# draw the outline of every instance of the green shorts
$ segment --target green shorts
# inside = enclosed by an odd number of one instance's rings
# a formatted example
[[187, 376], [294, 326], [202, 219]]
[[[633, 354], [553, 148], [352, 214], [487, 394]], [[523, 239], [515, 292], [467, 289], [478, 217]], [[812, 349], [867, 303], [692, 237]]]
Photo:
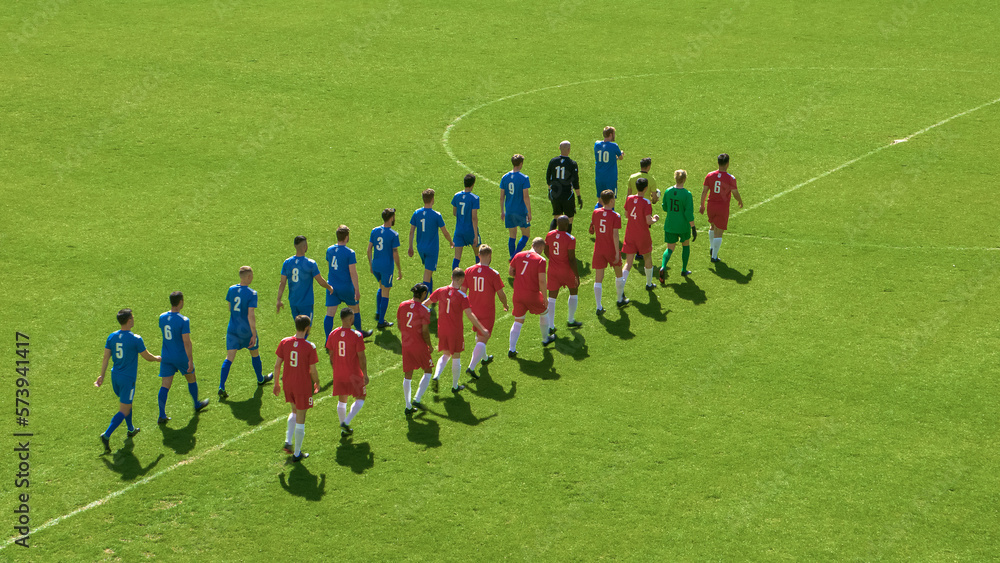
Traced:
[[664, 231], [664, 239], [666, 243], [670, 244], [674, 244], [678, 242], [684, 243], [689, 240], [691, 236], [691, 232], [679, 233], [675, 233]]

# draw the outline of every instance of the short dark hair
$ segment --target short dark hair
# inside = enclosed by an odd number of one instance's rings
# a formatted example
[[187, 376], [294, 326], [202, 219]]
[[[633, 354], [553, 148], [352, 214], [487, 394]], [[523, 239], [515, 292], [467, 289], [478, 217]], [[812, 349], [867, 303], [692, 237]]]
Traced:
[[126, 324], [129, 320], [133, 318], [133, 311], [129, 308], [125, 308], [118, 311], [117, 316], [117, 320], [120, 325]]
[[346, 241], [349, 235], [350, 231], [349, 227], [345, 225], [340, 225], [336, 231], [336, 235], [338, 242]]
[[468, 188], [474, 186], [476, 180], [476, 176], [470, 173], [465, 175], [464, 180], [464, 187]]
[[647, 157], [640, 159], [640, 168], [647, 168], [652, 165], [651, 164], [651, 158]]
[[727, 153], [723, 153], [719, 155], [717, 160], [719, 165], [724, 165], [729, 163], [730, 159], [729, 155]]
[[169, 296], [169, 300], [172, 307], [178, 306], [183, 299], [183, 293], [180, 291], [174, 291]]
[[297, 331], [304, 331], [311, 326], [311, 318], [307, 315], [297, 315], [294, 320]]
[[465, 271], [461, 268], [454, 268], [451, 275], [452, 279], [460, 279], [465, 278]]
[[349, 316], [354, 315], [354, 312], [348, 307], [343, 307], [340, 312], [340, 316], [341, 320]]
[[300, 243], [308, 241], [306, 237], [302, 235], [299, 235], [295, 237], [294, 236], [293, 245], [297, 247]]
[[610, 138], [616, 131], [616, 129], [612, 126], [606, 126], [603, 130], [603, 137], [606, 138]]
[[602, 203], [606, 204], [610, 202], [614, 197], [614, 193], [611, 189], [607, 189], [602, 191], [600, 195], [600, 200], [601, 198]]
[[418, 283], [411, 288], [411, 292], [414, 300], [421, 300], [422, 302], [421, 296], [427, 294], [427, 287], [422, 283]]
[[648, 186], [649, 182], [647, 178], [641, 177], [636, 180], [636, 189], [640, 192], [645, 191]]
[[522, 164], [524, 160], [524, 156], [520, 154], [514, 154], [511, 158], [511, 162], [513, 166], [518, 166]]
[[427, 189], [422, 192], [422, 200], [424, 204], [431, 203], [434, 199], [435, 191], [432, 189]]
[[395, 208], [385, 208], [382, 212], [381, 216], [383, 221], [387, 221], [394, 216], [396, 212]]

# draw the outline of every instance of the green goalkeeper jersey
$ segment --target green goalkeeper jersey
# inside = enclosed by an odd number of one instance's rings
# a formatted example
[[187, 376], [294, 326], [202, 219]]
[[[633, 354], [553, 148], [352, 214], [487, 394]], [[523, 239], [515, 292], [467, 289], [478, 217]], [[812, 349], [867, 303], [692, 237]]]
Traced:
[[666, 214], [666, 218], [663, 224], [665, 232], [682, 234], [687, 233], [690, 229], [690, 222], [694, 221], [693, 202], [693, 198], [691, 192], [682, 187], [673, 186], [664, 193], [662, 201], [662, 207]]

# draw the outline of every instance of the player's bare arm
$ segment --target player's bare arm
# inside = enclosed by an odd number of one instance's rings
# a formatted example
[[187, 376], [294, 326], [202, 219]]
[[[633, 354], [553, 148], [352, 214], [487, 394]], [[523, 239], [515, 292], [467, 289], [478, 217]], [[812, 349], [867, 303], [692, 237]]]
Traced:
[[369, 383], [370, 379], [367, 373], [367, 364], [366, 355], [363, 349], [358, 352], [358, 362], [364, 378], [365, 386]]
[[659, 218], [658, 214], [654, 215], [647, 215], [646, 218], [647, 226], [650, 226], [657, 222], [658, 222]]
[[579, 283], [579, 279], [578, 266], [576, 257], [575, 248], [568, 250], [567, 254], [571, 271], [576, 279], [577, 283]]
[[253, 348], [257, 341], [257, 333], [255, 315], [255, 307], [247, 307], [248, 316], [248, 320], [251, 330], [252, 336], [249, 342], [249, 348]]
[[430, 328], [428, 324], [422, 325], [421, 335], [429, 350], [433, 348], [432, 340], [431, 342]]
[[287, 276], [281, 275], [279, 284], [279, 288], [277, 294], [276, 313], [280, 313], [280, 311], [283, 305], [282, 300], [283, 295], [287, 282]]
[[320, 383], [317, 369], [314, 363], [310, 368], [310, 376], [313, 383], [313, 393], [320, 393]]
[[140, 355], [148, 361], [153, 362], [160, 362], [162, 357], [151, 354], [148, 350], [144, 350]]
[[547, 287], [546, 280], [546, 274], [543, 270], [541, 273], [540, 271], [538, 275], [539, 285], [540, 291], [542, 291]]
[[360, 292], [359, 285], [358, 276], [356, 268], [356, 264], [350, 264], [349, 269], [352, 282], [354, 287], [355, 293], [354, 300], [360, 302]]
[[470, 309], [465, 309], [464, 313], [465, 315], [475, 327], [480, 334], [485, 338], [489, 338], [489, 332]]
[[528, 188], [523, 191], [523, 198], [526, 210], [526, 220], [530, 223], [532, 215], [530, 198]]
[[393, 257], [397, 274], [397, 280], [401, 280], [402, 278], [401, 260], [399, 255], [398, 248], [393, 248]]
[[471, 212], [471, 218], [475, 240], [479, 240], [478, 214], [478, 210], [474, 208]]
[[194, 369], [193, 362], [193, 346], [189, 334], [182, 334], [182, 339], [187, 356], [189, 361], [188, 368], [188, 374], [193, 373]]
[[321, 274], [317, 274], [314, 278], [319, 284], [322, 287], [326, 289], [329, 294], [333, 294], [333, 287], [323, 278]]
[[739, 190], [735, 188], [731, 190], [731, 194], [734, 196], [737, 201], [740, 208], [743, 208], [743, 202], [740, 195], [738, 191]]
[[412, 224], [409, 235], [409, 243], [408, 256], [413, 258], [414, 254], [413, 244], [415, 233], [416, 227]]
[[497, 290], [496, 294], [502, 305], [505, 312], [507, 312], [509, 309], [508, 301], [505, 293], [502, 288]]
[[110, 358], [111, 354], [110, 349], [105, 348], [103, 358], [102, 365], [99, 377], [97, 379], [94, 384], [96, 388], [102, 385]]
[[615, 228], [612, 231], [612, 235], [614, 242], [615, 256], [620, 256], [620, 246], [619, 233], [619, 229]]
[[280, 391], [281, 369], [283, 364], [283, 360], [279, 356], [276, 360], [275, 366], [272, 371], [274, 378], [273, 395], [278, 396]]
[[369, 266], [369, 270], [374, 276], [373, 265], [373, 251], [374, 245], [369, 241], [366, 252], [367, 259]]
[[512, 277], [515, 275], [515, 268], [512, 261], [509, 267], [509, 276]]
[[704, 186], [703, 189], [700, 201], [700, 208], [699, 213], [704, 214], [705, 210], [705, 206], [706, 198], [708, 194], [710, 189], [708, 186]]
[[454, 243], [451, 236], [448, 231], [446, 226], [442, 226], [441, 229], [442, 232], [449, 245], [450, 248], [454, 248]]

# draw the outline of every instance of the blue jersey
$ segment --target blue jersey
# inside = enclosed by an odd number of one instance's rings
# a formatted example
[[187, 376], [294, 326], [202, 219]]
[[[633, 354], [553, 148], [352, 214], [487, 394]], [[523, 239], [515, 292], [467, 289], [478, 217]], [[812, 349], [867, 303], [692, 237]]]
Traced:
[[257, 292], [247, 286], [237, 284], [230, 287], [227, 293], [226, 300], [229, 304], [230, 316], [227, 332], [232, 334], [249, 338], [252, 334], [248, 316], [249, 308], [257, 308]]
[[608, 141], [596, 141], [594, 146], [595, 158], [595, 179], [599, 182], [617, 182], [618, 170], [617, 166], [618, 158], [622, 153], [617, 143]]
[[314, 303], [314, 295], [313, 288], [315, 276], [321, 274], [317, 264], [312, 258], [293, 256], [284, 261], [281, 271], [281, 275], [287, 277], [289, 292], [289, 302], [292, 307], [303, 309], [311, 309]]
[[141, 337], [127, 330], [118, 330], [109, 335], [105, 348], [111, 351], [112, 368], [111, 373], [112, 379], [124, 382], [135, 382], [137, 375], [137, 358], [146, 348]]
[[423, 207], [415, 211], [411, 219], [410, 224], [416, 227], [416, 241], [418, 250], [427, 251], [436, 251], [439, 247], [439, 243], [438, 230], [445, 226], [442, 215], [438, 212], [430, 208]]
[[507, 215], [523, 216], [527, 216], [527, 209], [524, 200], [524, 191], [530, 189], [530, 181], [527, 175], [520, 172], [514, 172], [512, 171], [505, 174], [501, 179], [500, 186], [504, 191], [504, 210]]
[[373, 245], [373, 267], [390, 267], [394, 264], [393, 251], [400, 246], [398, 233], [394, 230], [383, 225], [375, 228], [371, 231], [369, 242]]
[[480, 209], [480, 197], [470, 192], [460, 191], [454, 195], [451, 204], [457, 210], [456, 215], [456, 223], [455, 232], [474, 232], [474, 227], [472, 220], [472, 211]]
[[162, 361], [166, 362], [169, 361], [186, 364], [188, 360], [183, 340], [183, 334], [190, 334], [190, 324], [188, 318], [178, 313], [168, 311], [160, 315], [159, 320], [159, 326], [161, 330], [163, 338], [161, 353]]
[[326, 253], [326, 258], [329, 264], [328, 277], [328, 283], [336, 289], [343, 290], [349, 289], [353, 292], [354, 288], [352, 279], [350, 273], [350, 265], [356, 264], [356, 257], [355, 252], [346, 246], [337, 244], [329, 247]]

